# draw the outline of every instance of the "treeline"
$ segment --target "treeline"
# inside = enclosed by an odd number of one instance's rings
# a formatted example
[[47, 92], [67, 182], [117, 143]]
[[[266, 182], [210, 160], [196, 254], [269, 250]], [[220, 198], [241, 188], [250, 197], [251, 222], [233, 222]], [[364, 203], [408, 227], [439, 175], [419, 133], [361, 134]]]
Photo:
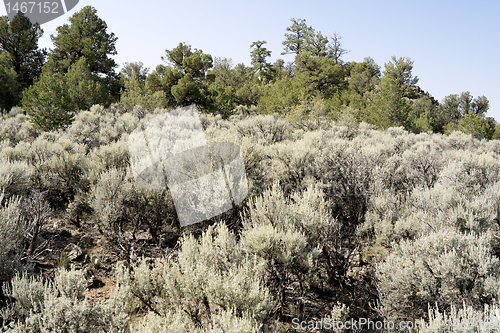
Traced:
[[55, 48], [49, 52], [38, 48], [38, 41], [44, 31], [20, 13], [10, 23], [6, 15], [0, 19], [0, 108], [6, 111], [21, 104], [34, 126], [43, 130], [51, 130], [70, 124], [78, 110], [87, 110], [94, 104], [115, 107], [127, 112], [139, 105], [146, 110], [197, 104], [200, 109], [227, 117], [233, 114], [236, 107], [242, 105], [259, 114], [277, 114], [295, 120], [314, 117], [325, 117], [335, 120], [365, 121], [381, 129], [399, 126], [416, 133], [423, 132], [450, 133], [458, 129], [477, 138], [496, 139], [500, 137], [500, 127], [494, 119], [485, 115], [490, 107], [486, 96], [473, 97], [469, 92], [448, 95], [440, 103], [417, 85], [419, 79], [413, 75], [413, 61], [405, 57], [395, 57], [382, 68], [369, 57], [362, 62], [344, 62], [343, 57], [347, 52], [342, 46], [340, 34], [334, 33], [330, 39], [306, 24], [304, 19], [291, 19], [292, 25], [286, 28], [283, 54], [295, 54], [294, 62], [285, 63], [281, 58], [272, 63], [267, 60], [273, 53], [266, 47], [266, 41], [260, 40], [250, 44], [251, 66], [235, 65], [228, 58], [215, 58], [185, 43], [166, 51], [162, 64], [151, 71], [140, 63], [126, 63], [120, 74], [115, 73], [118, 66], [111, 56], [116, 55], [116, 36], [108, 31], [106, 23], [98, 17], [95, 7], [87, 6], [75, 14], [51, 36]]

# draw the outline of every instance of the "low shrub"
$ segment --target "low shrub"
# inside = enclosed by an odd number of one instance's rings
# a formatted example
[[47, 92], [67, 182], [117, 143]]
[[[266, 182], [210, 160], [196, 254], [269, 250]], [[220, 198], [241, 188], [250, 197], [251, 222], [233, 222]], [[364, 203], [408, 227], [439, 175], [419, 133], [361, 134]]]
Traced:
[[445, 309], [451, 304], [460, 304], [464, 301], [467, 306], [478, 308], [490, 303], [499, 296], [497, 287], [500, 282], [500, 266], [499, 259], [492, 255], [491, 240], [488, 234], [477, 235], [473, 234], [464, 234], [450, 228], [446, 228], [413, 240], [405, 240], [393, 245], [392, 251], [384, 261], [377, 265], [376, 272], [379, 283], [380, 311], [387, 320], [414, 320], [424, 316], [429, 304], [437, 304], [440, 308]]
[[37, 168], [38, 183], [37, 186], [39, 190], [47, 193], [46, 197], [53, 208], [62, 209], [66, 207], [74, 198], [79, 191], [84, 191], [88, 189], [88, 184], [82, 181], [82, 178], [88, 165], [87, 160], [83, 154], [64, 151], [59, 154], [54, 154]]
[[5, 198], [8, 199], [16, 195], [22, 195], [28, 192], [33, 184], [34, 168], [25, 162], [21, 161], [0, 161], [0, 188], [3, 189]]
[[7, 324], [4, 325], [4, 332], [86, 332], [123, 332], [128, 330], [128, 320], [120, 322], [113, 318], [120, 311], [115, 311], [109, 302], [102, 302], [92, 305], [86, 299], [83, 293], [87, 287], [88, 283], [82, 272], [72, 269], [68, 271], [60, 269], [57, 273], [53, 281], [47, 280], [39, 276], [30, 276], [26, 274], [16, 275], [9, 284], [4, 284], [4, 293], [14, 301], [1, 312]]
[[24, 254], [26, 238], [31, 228], [30, 224], [23, 216], [21, 208], [21, 197], [12, 197], [8, 199], [5, 198], [3, 190], [0, 190], [0, 261], [3, 265], [0, 265], [0, 281], [7, 281], [22, 267], [21, 260]]
[[245, 119], [240, 121], [236, 124], [237, 130], [239, 135], [247, 137], [253, 137], [258, 142], [263, 145], [276, 143], [287, 139], [290, 135], [291, 130], [288, 122], [276, 116], [263, 116], [259, 115], [254, 117]]
[[169, 332], [173, 330], [200, 332], [236, 331], [257, 332], [267, 317], [272, 305], [272, 300], [269, 290], [263, 285], [264, 263], [238, 246], [235, 235], [229, 231], [223, 223], [207, 228], [198, 241], [191, 235], [184, 238], [176, 260], [162, 260], [155, 262], [144, 260], [135, 268], [132, 292], [143, 304], [150, 311], [144, 322], [136, 326], [136, 332]]
[[485, 305], [482, 310], [478, 310], [464, 304], [460, 309], [454, 305], [451, 306], [449, 312], [440, 310], [438, 306], [429, 306], [428, 315], [429, 320], [425, 322], [420, 321], [420, 326], [417, 331], [420, 333], [431, 333], [435, 332], [452, 333], [496, 333], [500, 328], [500, 309], [498, 305], [494, 304], [491, 306]]
[[272, 188], [264, 192], [261, 196], [250, 199], [248, 212], [244, 214], [242, 223], [244, 228], [241, 234], [240, 245], [248, 253], [264, 259], [269, 276], [268, 280], [273, 291], [278, 294], [277, 305], [274, 315], [280, 316], [284, 314], [287, 301], [286, 289], [293, 282], [299, 282], [302, 293], [311, 285], [315, 283], [315, 277], [317, 273], [317, 262], [322, 252], [322, 246], [321, 233], [333, 222], [329, 219], [326, 203], [320, 190], [311, 186], [302, 193], [293, 193], [290, 199], [286, 199], [278, 184], [274, 184]]

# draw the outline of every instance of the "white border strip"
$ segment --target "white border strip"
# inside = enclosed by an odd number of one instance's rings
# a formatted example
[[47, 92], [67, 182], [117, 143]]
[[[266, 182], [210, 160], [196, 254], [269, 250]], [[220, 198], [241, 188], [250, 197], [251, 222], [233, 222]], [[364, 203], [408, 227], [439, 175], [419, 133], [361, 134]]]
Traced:
[[64, 14], [68, 13], [67, 9], [66, 8], [65, 0], [61, 0], [61, 2], [64, 12]]

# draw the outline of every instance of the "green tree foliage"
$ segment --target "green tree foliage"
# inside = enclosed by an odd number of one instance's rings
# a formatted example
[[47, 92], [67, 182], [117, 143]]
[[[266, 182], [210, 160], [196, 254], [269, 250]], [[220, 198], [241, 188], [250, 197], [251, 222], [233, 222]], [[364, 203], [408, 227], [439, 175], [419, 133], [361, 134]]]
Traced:
[[288, 33], [284, 33], [286, 38], [282, 43], [284, 47], [283, 55], [293, 53], [298, 54], [304, 50], [307, 44], [307, 39], [313, 31], [312, 26], [307, 26], [305, 19], [300, 19], [292, 18], [291, 21], [293, 24], [289, 27], [285, 28]]
[[341, 57], [345, 54], [349, 52], [349, 51], [343, 48], [342, 45], [341, 40], [342, 38], [340, 34], [335, 32], [331, 38], [331, 42], [328, 46], [330, 55], [334, 60], [336, 64], [341, 64], [343, 63], [341, 59]]
[[412, 106], [409, 117], [410, 117], [410, 121], [413, 125], [413, 129], [417, 132], [433, 132], [435, 128], [435, 122], [434, 118], [438, 107], [428, 96], [423, 96], [413, 101]]
[[[484, 118], [485, 113], [489, 110], [489, 100], [484, 96], [480, 96], [475, 98], [467, 91], [460, 94], [452, 94], [445, 97], [441, 103], [435, 117], [436, 126], [435, 131], [442, 133], [449, 132], [458, 127], [462, 118], [469, 114], [474, 114], [479, 115]], [[467, 123], [468, 122], [475, 117], [468, 117]]]
[[257, 105], [259, 97], [261, 96], [262, 91], [262, 87], [253, 75], [251, 68], [247, 67], [243, 64], [238, 64], [234, 70], [237, 78], [241, 83], [237, 87], [235, 93], [235, 100], [238, 105]]
[[105, 104], [109, 99], [109, 91], [99, 79], [92, 73], [85, 57], [81, 57], [76, 63], [72, 65], [64, 76], [64, 82], [73, 105], [73, 109], [78, 110], [88, 110], [93, 104]]
[[162, 57], [162, 59], [171, 65], [175, 69], [179, 71], [184, 75], [189, 74], [194, 78], [198, 80], [205, 79], [208, 70], [213, 67], [213, 61], [212, 56], [208, 54], [204, 54], [202, 50], [196, 49], [192, 50], [190, 45], [182, 43], [180, 43], [177, 47], [171, 50], [166, 50], [166, 57]]
[[[148, 89], [146, 83], [149, 69], [143, 66], [142, 62], [135, 63], [126, 63], [123, 69], [121, 70], [120, 75], [121, 86], [124, 87], [121, 93], [120, 100], [120, 104], [127, 110], [133, 110], [134, 107], [139, 105], [148, 110], [152, 110], [159, 108], [166, 107], [167, 103], [164, 92], [161, 90], [155, 91], [155, 89]], [[154, 80], [151, 77], [149, 85]]]
[[106, 87], [95, 78], [86, 62], [86, 58], [82, 57], [73, 65], [69, 69], [64, 75], [60, 73], [44, 73], [31, 87], [24, 91], [23, 96], [22, 103], [34, 126], [45, 131], [51, 131], [71, 124], [74, 114], [78, 110], [84, 110], [95, 104], [104, 103], [108, 100], [108, 91]]
[[418, 83], [418, 77], [414, 77], [412, 73], [413, 67], [413, 62], [411, 59], [404, 57], [397, 59], [394, 55], [391, 62], [385, 64], [385, 69], [383, 73], [386, 80], [391, 82], [391, 84], [395, 84], [403, 93], [403, 97], [410, 98], [415, 96], [414, 86]]
[[302, 84], [297, 80], [285, 76], [284, 78], [264, 87], [258, 101], [258, 107], [263, 114], [272, 114], [276, 113], [286, 115], [290, 113], [295, 106], [299, 105], [301, 101], [307, 99], [307, 94]]
[[437, 116], [436, 126], [438, 131], [444, 133], [444, 128], [447, 124], [452, 123], [458, 125], [461, 115], [459, 110], [460, 104], [459, 95], [453, 94], [445, 97], [440, 105], [439, 112]]
[[10, 61], [10, 55], [7, 53], [0, 50], [0, 110], [10, 110], [14, 106], [18, 104], [19, 100], [18, 93], [19, 89], [17, 81], [17, 74], [13, 68]]
[[459, 113], [462, 117], [469, 113], [478, 114], [482, 115], [488, 111], [489, 107], [489, 102], [485, 96], [480, 96], [474, 99], [470, 92], [466, 91], [461, 93], [458, 99], [458, 109]]
[[371, 58], [365, 58], [363, 62], [359, 63], [353, 63], [349, 73], [349, 90], [353, 91], [361, 95], [363, 95], [367, 92], [373, 91], [377, 86], [379, 84], [381, 75], [380, 68]]
[[274, 80], [278, 80], [283, 78], [286, 76], [291, 77], [291, 73], [289, 72], [283, 59], [277, 59], [271, 66], [271, 70], [273, 77]]
[[50, 131], [70, 125], [74, 116], [71, 98], [66, 89], [64, 82], [64, 76], [58, 72], [52, 75], [48, 74], [44, 74], [29, 88], [23, 92], [22, 104], [28, 115], [33, 126], [44, 131]]
[[148, 75], [149, 69], [150, 68], [146, 68], [142, 62], [135, 62], [131, 63], [125, 63], [124, 67], [120, 72], [121, 76], [120, 79], [122, 80], [121, 84], [125, 86], [125, 81], [133, 79], [142, 85], [144, 85]]
[[234, 67], [231, 59], [223, 58], [215, 58], [213, 68], [208, 72], [208, 76], [213, 78], [209, 85], [209, 89], [214, 109], [219, 110], [224, 116], [228, 116], [235, 107], [239, 104], [245, 104], [238, 101], [237, 92], [248, 79], [247, 70], [243, 67]]
[[213, 109], [209, 92], [207, 78], [208, 70], [213, 67], [213, 61], [212, 56], [208, 54], [204, 54], [202, 50], [192, 49], [189, 44], [180, 43], [177, 47], [171, 50], [166, 50], [166, 56], [162, 58], [169, 66], [159, 65], [151, 74], [146, 81], [146, 86], [153, 91], [157, 91], [161, 90], [165, 92], [168, 106], [186, 106], [195, 103], [203, 109]]
[[302, 82], [310, 95], [313, 96], [320, 95], [326, 98], [330, 98], [337, 92], [345, 86], [345, 74], [343, 68], [339, 65], [335, 64], [334, 59], [327, 57], [322, 57], [313, 55], [309, 52], [303, 52], [296, 56], [295, 64], [296, 66], [295, 71], [296, 79]]
[[262, 80], [266, 77], [268, 77], [268, 73], [265, 73], [270, 69], [270, 64], [266, 62], [266, 58], [271, 56], [271, 51], [270, 51], [262, 45], [268, 43], [265, 41], [257, 41], [252, 43], [250, 47], [253, 48], [251, 52], [251, 63], [255, 72], [258, 73], [260, 80]]
[[366, 58], [362, 63], [348, 63], [343, 66], [345, 69], [348, 83], [346, 89], [342, 90], [340, 96], [341, 102], [345, 105], [356, 111], [354, 115], [357, 121], [368, 120], [369, 108], [375, 95], [375, 91], [380, 82], [380, 67], [370, 58]]
[[107, 32], [108, 27], [105, 21], [100, 18], [97, 14], [97, 10], [91, 6], [86, 6], [71, 16], [69, 20], [70, 24], [65, 24], [57, 28], [57, 35], [51, 35], [52, 42], [54, 43], [54, 48], [50, 54], [45, 70], [58, 73], [66, 73], [80, 58], [85, 57], [92, 75], [101, 79], [102, 83], [108, 87], [112, 96], [117, 96], [119, 92], [118, 81], [118, 77], [115, 71], [117, 65], [111, 56], [116, 55], [116, 46], [117, 37], [112, 33]]
[[475, 98], [472, 103], [472, 113], [479, 114], [483, 114], [483, 115], [488, 111], [489, 107], [489, 102], [486, 96], [479, 96]]
[[158, 65], [154, 71], [147, 77], [145, 85], [146, 89], [151, 93], [159, 92], [163, 92], [165, 95], [167, 106], [172, 107], [176, 105], [176, 101], [174, 97], [171, 92], [172, 87], [177, 84], [177, 83], [183, 76], [181, 72], [170, 67], [162, 65]]
[[107, 32], [108, 26], [102, 19], [97, 16], [97, 10], [91, 6], [86, 6], [81, 10], [72, 15], [69, 20], [71, 24], [65, 24], [57, 28], [57, 35], [50, 35], [55, 47], [50, 56], [50, 60], [55, 61], [55, 67], [51, 68], [56, 72], [65, 72], [82, 57], [86, 58], [92, 74], [97, 75], [112, 76], [117, 65], [111, 56], [116, 54], [116, 43], [117, 37], [112, 33]]
[[494, 136], [495, 128], [496, 124], [493, 118], [486, 118], [481, 114], [471, 113], [467, 113], [461, 118], [457, 129], [467, 134], [472, 134], [473, 137], [480, 139], [490, 139]]
[[323, 36], [321, 32], [317, 32], [313, 31], [306, 35], [306, 42], [305, 51], [310, 53], [311, 55], [321, 57], [327, 56], [328, 52], [328, 37]]
[[17, 75], [17, 82], [19, 86], [18, 94], [24, 89], [30, 86], [36, 78], [40, 75], [42, 66], [44, 62], [46, 54], [45, 50], [38, 49], [38, 39], [42, 36], [43, 32], [38, 23], [32, 24], [30, 20], [20, 11], [19, 11], [10, 23], [7, 16], [0, 17], [0, 49], [6, 52], [10, 55], [9, 60], [13, 69]]
[[392, 62], [385, 64], [384, 76], [381, 80], [380, 86], [380, 90], [374, 100], [372, 106], [371, 114], [368, 115], [370, 122], [377, 125], [379, 128], [384, 129], [395, 126], [403, 126], [408, 129], [413, 127], [409, 115], [411, 108], [408, 98], [414, 97], [414, 90], [413, 88], [418, 81], [418, 78], [412, 76], [413, 62], [407, 58], [400, 58], [392, 57]]
[[496, 123], [492, 138], [494, 140], [499, 140], [500, 138], [500, 124], [498, 123]]
[[172, 87], [171, 91], [172, 95], [175, 99], [176, 105], [183, 106], [187, 106], [193, 104], [195, 104], [203, 106], [207, 106], [207, 102], [203, 93], [200, 89], [197, 83], [193, 77], [190, 73], [188, 73], [178, 81], [176, 85]]

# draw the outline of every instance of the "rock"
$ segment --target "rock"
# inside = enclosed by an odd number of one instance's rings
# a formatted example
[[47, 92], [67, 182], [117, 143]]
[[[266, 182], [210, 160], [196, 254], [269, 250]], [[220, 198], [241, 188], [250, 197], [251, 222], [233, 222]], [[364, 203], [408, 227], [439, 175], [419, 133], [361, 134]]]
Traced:
[[64, 248], [64, 252], [68, 253], [67, 254], [68, 259], [71, 261], [76, 261], [80, 259], [81, 259], [83, 252], [81, 248], [78, 245], [71, 243]]
[[94, 289], [101, 288], [105, 286], [105, 283], [99, 279], [95, 277], [92, 277], [87, 287], [89, 289]]

